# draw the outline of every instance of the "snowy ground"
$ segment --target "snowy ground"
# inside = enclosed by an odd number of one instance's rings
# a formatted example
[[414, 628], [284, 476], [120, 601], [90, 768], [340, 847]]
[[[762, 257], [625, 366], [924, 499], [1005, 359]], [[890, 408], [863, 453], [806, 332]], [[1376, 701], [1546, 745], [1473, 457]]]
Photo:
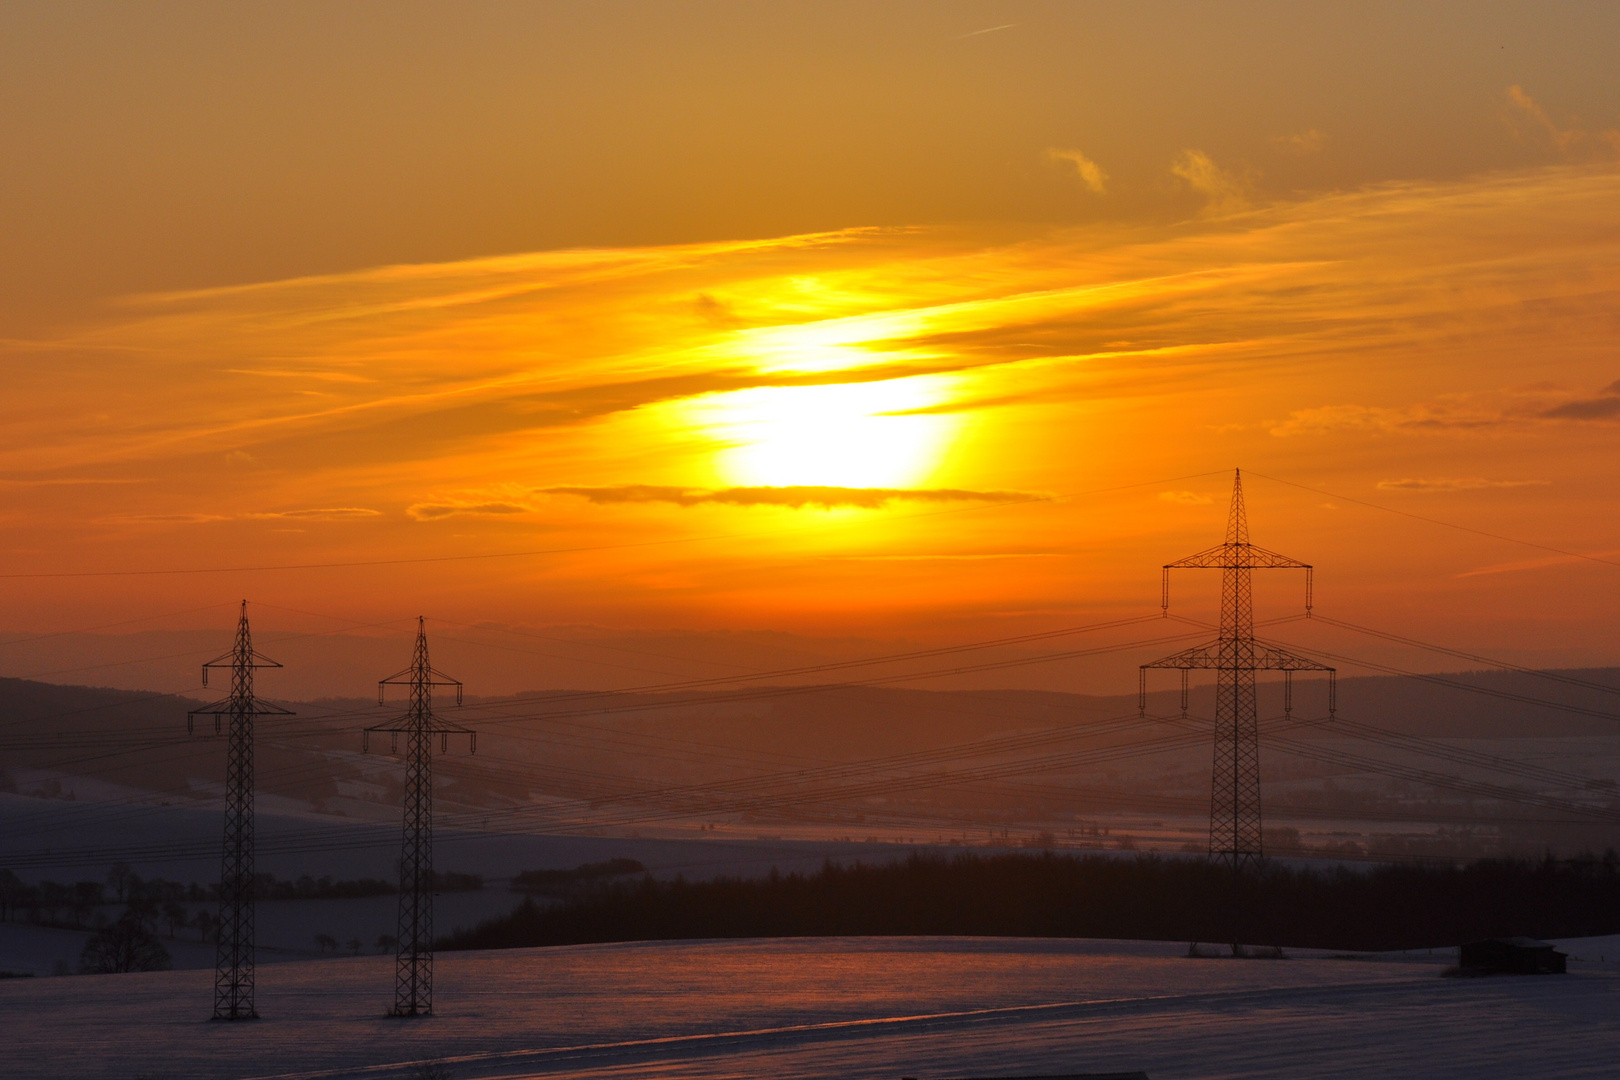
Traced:
[[[0, 981], [0, 1045], [6, 1076], [24, 1078], [413, 1077], [422, 1061], [439, 1060], [460, 1080], [482, 1077], [950, 1077], [1145, 1069], [1151, 1077], [1592, 1077], [1612, 1075], [1620, 1047], [1620, 961], [1574, 962], [1569, 976], [1442, 979], [1446, 953], [1347, 959], [1312, 953], [1285, 960], [1187, 959], [1184, 945], [1053, 940], [880, 938], [648, 943], [443, 955], [438, 958], [435, 1018], [386, 1019], [393, 976], [389, 958], [365, 957], [278, 964], [259, 969], [259, 1022], [209, 1024], [211, 975], [205, 971]], [[1620, 955], [1617, 939], [1568, 943], [1573, 954]]]

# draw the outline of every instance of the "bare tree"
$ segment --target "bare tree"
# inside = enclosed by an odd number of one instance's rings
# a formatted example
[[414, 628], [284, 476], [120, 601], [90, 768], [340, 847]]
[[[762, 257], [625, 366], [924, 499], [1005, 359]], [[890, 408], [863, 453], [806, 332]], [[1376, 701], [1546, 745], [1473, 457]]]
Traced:
[[336, 951], [339, 946], [339, 942], [332, 936], [328, 934], [323, 933], [315, 935], [314, 940], [319, 952], [323, 954], [330, 951]]
[[54, 881], [44, 881], [39, 884], [40, 907], [45, 911], [47, 922], [55, 922], [57, 913], [64, 908], [70, 907], [73, 895], [65, 885]]
[[72, 912], [76, 925], [82, 926], [102, 901], [104, 897], [104, 890], [101, 883], [90, 881], [80, 881], [73, 886]]
[[163, 918], [169, 927], [171, 939], [175, 938], [179, 929], [184, 927], [188, 924], [189, 918], [186, 907], [180, 902], [170, 900], [163, 905]]
[[[142, 926], [154, 931], [159, 921], [159, 904], [156, 898], [141, 891], [136, 887], [130, 887], [129, 898], [126, 907], [126, 915], [139, 921]], [[139, 883], [139, 878], [133, 878], [132, 883]]]
[[23, 902], [28, 890], [26, 884], [10, 869], [0, 869], [0, 920], [9, 920]]
[[107, 884], [114, 890], [116, 901], [120, 903], [125, 902], [126, 894], [133, 871], [128, 863], [121, 861], [116, 861], [110, 868], [107, 879]]
[[81, 952], [80, 969], [87, 973], [108, 973], [138, 971], [165, 970], [171, 966], [170, 954], [133, 915], [126, 913], [123, 917], [92, 935]]

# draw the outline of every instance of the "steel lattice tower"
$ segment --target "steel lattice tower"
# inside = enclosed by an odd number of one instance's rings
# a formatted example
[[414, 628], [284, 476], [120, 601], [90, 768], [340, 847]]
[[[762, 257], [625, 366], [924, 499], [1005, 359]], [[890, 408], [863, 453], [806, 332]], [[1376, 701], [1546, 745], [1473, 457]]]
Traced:
[[1240, 470], [1236, 474], [1224, 543], [1163, 566], [1162, 606], [1168, 616], [1170, 570], [1176, 568], [1218, 568], [1222, 570], [1221, 610], [1218, 640], [1141, 666], [1139, 705], [1145, 716], [1148, 668], [1181, 670], [1181, 710], [1186, 715], [1189, 670], [1214, 669], [1217, 673], [1209, 855], [1232, 866], [1234, 874], [1263, 857], [1256, 671], [1281, 670], [1285, 681], [1285, 715], [1292, 711], [1292, 671], [1328, 671], [1330, 716], [1334, 710], [1334, 669], [1254, 639], [1251, 574], [1254, 569], [1296, 568], [1306, 570], [1306, 616], [1312, 607], [1312, 566], [1250, 543]]
[[188, 712], [188, 732], [192, 732], [197, 715], [213, 716], [215, 734], [220, 733], [223, 719], [229, 718], [223, 854], [219, 890], [219, 920], [213, 1019], [233, 1020], [257, 1018], [254, 1000], [255, 973], [254, 876], [254, 719], [261, 715], [294, 715], [287, 710], [256, 700], [253, 685], [253, 669], [282, 667], [253, 650], [245, 600], [243, 601], [233, 650], [203, 665], [203, 682], [206, 687], [210, 670], [228, 668], [231, 672], [231, 696], [215, 705]]
[[468, 733], [471, 750], [476, 751], [476, 735], [471, 729], [439, 718], [432, 712], [432, 689], [437, 686], [454, 686], [457, 706], [462, 705], [462, 683], [431, 667], [423, 620], [420, 616], [412, 666], [379, 682], [379, 705], [390, 685], [409, 686], [409, 710], [403, 717], [364, 729], [363, 746], [368, 747], [370, 732], [389, 732], [393, 750], [397, 753], [399, 737], [404, 734], [407, 743], [399, 901], [395, 1001], [391, 1014], [397, 1016], [432, 1015], [433, 878], [432, 837], [432, 738], [439, 735], [442, 750], [447, 750], [450, 733]]

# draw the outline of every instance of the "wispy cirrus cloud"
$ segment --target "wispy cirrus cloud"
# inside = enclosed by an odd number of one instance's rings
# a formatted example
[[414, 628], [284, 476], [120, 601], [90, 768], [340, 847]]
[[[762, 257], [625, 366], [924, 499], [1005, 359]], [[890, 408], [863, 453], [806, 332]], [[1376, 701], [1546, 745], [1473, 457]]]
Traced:
[[1237, 212], [1248, 207], [1253, 184], [1250, 178], [1221, 167], [1204, 150], [1186, 149], [1172, 163], [1171, 172], [1205, 200], [1205, 213], [1216, 215]]
[[1070, 166], [1084, 188], [1097, 196], [1106, 194], [1107, 174], [1097, 163], [1078, 150], [1052, 147], [1046, 151], [1047, 158], [1052, 161]]
[[417, 503], [408, 507], [406, 512], [413, 519], [419, 521], [431, 521], [458, 516], [500, 516], [527, 514], [531, 508], [517, 503], [497, 501], [473, 502], [461, 502], [445, 501]]
[[1158, 495], [1159, 501], [1181, 505], [1195, 506], [1210, 505], [1214, 500], [1212, 496], [1184, 490], [1162, 491]]
[[1610, 159], [1620, 158], [1620, 130], [1613, 128], [1591, 130], [1572, 125], [1567, 127], [1557, 124], [1543, 107], [1518, 84], [1508, 87], [1506, 94], [1509, 107], [1507, 117], [1509, 125], [1521, 139], [1547, 147], [1562, 157], [1577, 160]]
[[1294, 156], [1306, 156], [1321, 153], [1327, 142], [1327, 138], [1321, 131], [1311, 128], [1299, 132], [1273, 137], [1272, 142], [1285, 153]]
[[1379, 490], [1422, 493], [1443, 493], [1498, 488], [1515, 488], [1531, 486], [1546, 486], [1551, 482], [1546, 480], [1506, 480], [1477, 477], [1447, 478], [1423, 478], [1407, 477], [1379, 481], [1376, 486]]
[[[52, 343], [0, 342], [0, 352], [27, 391], [6, 406], [0, 470], [13, 477], [90, 476], [144, 481], [87, 488], [8, 486], [16, 520], [61, 531], [61, 549], [143, 514], [142, 548], [115, 555], [162, 565], [180, 551], [159, 525], [209, 532], [187, 522], [269, 513], [237, 538], [325, 518], [339, 524], [309, 528], [335, 550], [340, 532], [434, 549], [481, 530], [575, 532], [585, 545], [640, 504], [636, 527], [661, 538], [683, 528], [679, 507], [754, 507], [766, 534], [792, 509], [963, 506], [1140, 479], [1145, 445], [1168, 464], [1157, 476], [1198, 473], [1204, 461], [1285, 450], [1294, 469], [1343, 468], [1364, 491], [1383, 480], [1412, 481], [1413, 500], [1484, 477], [1564, 476], [1568, 461], [1592, 468], [1620, 405], [1609, 367], [1620, 282], [1620, 244], [1599, 228], [1620, 198], [1620, 168], [1561, 165], [1452, 183], [1400, 183], [1258, 206], [1240, 174], [1204, 155], [1183, 158], [1180, 182], [1213, 212], [1172, 222], [861, 230], [748, 244], [545, 254], [426, 267], [398, 267], [131, 301]], [[1079, 529], [1105, 546], [1121, 529], [1057, 503], [1024, 541], [1045, 547]], [[1332, 437], [1449, 433], [1354, 459]], [[1199, 505], [1161, 484], [1145, 490], [1153, 515], [1184, 519]], [[947, 432], [905, 468], [878, 469], [922, 430]], [[761, 577], [748, 595], [790, 609], [789, 586]], [[706, 547], [746, 564], [765, 546], [715, 540]], [[742, 583], [693, 574], [694, 587], [730, 596]], [[630, 561], [601, 555], [592, 590]], [[825, 468], [817, 447], [841, 452], [840, 469]], [[1553, 371], [1570, 385], [1524, 387]], [[1455, 437], [1478, 451], [1457, 464]], [[646, 581], [683, 580], [660, 567]]]
[[140, 477], [90, 477], [57, 476], [53, 477], [0, 477], [0, 485], [24, 487], [69, 487], [140, 484], [152, 482], [150, 478]]
[[1367, 406], [1347, 403], [1292, 411], [1286, 419], [1271, 426], [1271, 435], [1282, 437], [1321, 435], [1333, 432], [1466, 432], [1545, 423], [1549, 421], [1620, 421], [1620, 380], [1594, 393], [1581, 394], [1545, 386], [1450, 395], [1402, 406]]
[[1324, 434], [1341, 431], [1375, 432], [1473, 430], [1495, 427], [1505, 422], [1506, 418], [1500, 410], [1441, 402], [1395, 407], [1367, 406], [1352, 404], [1323, 406], [1293, 411], [1286, 419], [1270, 428], [1271, 435], [1283, 438]]
[[1603, 388], [1596, 396], [1567, 401], [1543, 410], [1540, 415], [1548, 419], [1577, 420], [1605, 420], [1620, 419], [1620, 380]]
[[374, 509], [359, 507], [330, 507], [328, 508], [307, 508], [276, 511], [253, 512], [243, 516], [254, 518], [271, 519], [347, 520], [360, 519], [381, 516], [382, 512]]
[[177, 512], [173, 513], [155, 513], [126, 515], [116, 520], [138, 523], [171, 525], [184, 524], [199, 524], [232, 520], [231, 515], [213, 514], [202, 512]]
[[599, 505], [619, 505], [633, 503], [663, 503], [686, 507], [709, 504], [745, 507], [766, 506], [801, 509], [806, 507], [880, 509], [896, 501], [944, 503], [951, 502], [1001, 503], [1039, 501], [1047, 496], [1017, 491], [984, 491], [938, 488], [869, 488], [809, 485], [736, 487], [707, 489], [652, 485], [618, 485], [602, 487], [580, 487], [562, 486], [537, 489], [544, 494], [574, 496]]

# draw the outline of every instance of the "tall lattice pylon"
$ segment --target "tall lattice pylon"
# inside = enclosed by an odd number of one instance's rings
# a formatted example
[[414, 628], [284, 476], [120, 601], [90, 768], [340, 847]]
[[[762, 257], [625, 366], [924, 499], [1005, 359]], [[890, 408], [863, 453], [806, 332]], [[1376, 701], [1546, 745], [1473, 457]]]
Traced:
[[1256, 569], [1302, 568], [1306, 573], [1306, 615], [1312, 607], [1312, 566], [1250, 543], [1240, 470], [1236, 472], [1224, 543], [1163, 566], [1162, 607], [1168, 616], [1170, 570], [1177, 568], [1218, 568], [1222, 570], [1221, 610], [1218, 639], [1142, 666], [1140, 674], [1140, 709], [1145, 715], [1148, 668], [1181, 669], [1181, 711], [1186, 716], [1189, 670], [1212, 669], [1217, 673], [1212, 787], [1208, 855], [1231, 865], [1235, 873], [1263, 857], [1256, 671], [1279, 670], [1285, 673], [1285, 714], [1292, 712], [1292, 673], [1299, 670], [1326, 671], [1329, 677], [1329, 713], [1334, 712], [1334, 669], [1268, 644], [1257, 643], [1254, 635], [1250, 572]]
[[395, 999], [392, 1016], [419, 1016], [432, 1014], [433, 877], [432, 796], [432, 739], [437, 734], [445, 751], [451, 734], [468, 734], [471, 750], [476, 752], [476, 733], [469, 728], [438, 718], [432, 711], [432, 688], [454, 686], [457, 706], [462, 704], [463, 684], [431, 667], [424, 620], [420, 616], [412, 666], [379, 682], [379, 704], [383, 704], [387, 686], [409, 686], [409, 709], [403, 717], [364, 729], [363, 747], [368, 748], [370, 732], [388, 732], [395, 752], [401, 735], [406, 737], [406, 774], [400, 878]]
[[188, 732], [194, 732], [195, 718], [203, 714], [214, 717], [214, 733], [219, 735], [224, 720], [229, 721], [223, 852], [219, 890], [219, 918], [213, 1019], [233, 1020], [257, 1018], [254, 997], [255, 980], [254, 861], [254, 718], [267, 715], [293, 715], [290, 711], [255, 699], [253, 673], [256, 668], [278, 668], [282, 666], [253, 650], [245, 599], [242, 603], [234, 646], [230, 651], [203, 665], [203, 682], [206, 687], [211, 669], [231, 670], [231, 695], [219, 703], [188, 713]]

